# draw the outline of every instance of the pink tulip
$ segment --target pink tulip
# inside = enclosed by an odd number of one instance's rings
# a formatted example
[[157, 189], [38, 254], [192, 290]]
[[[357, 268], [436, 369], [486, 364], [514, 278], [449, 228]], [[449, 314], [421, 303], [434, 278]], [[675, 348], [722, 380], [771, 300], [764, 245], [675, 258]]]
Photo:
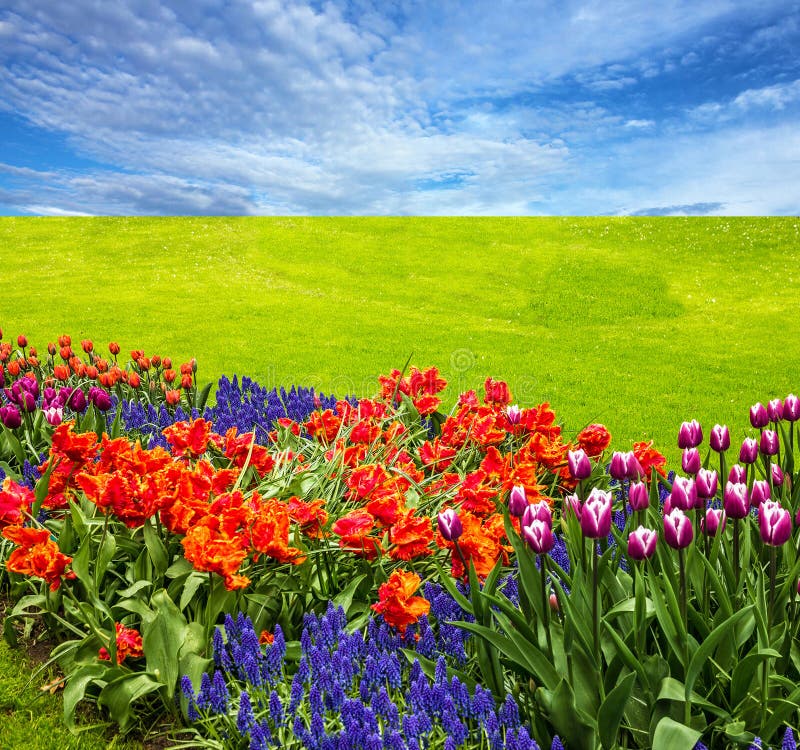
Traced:
[[524, 486], [520, 485], [515, 485], [510, 492], [508, 503], [509, 513], [513, 516], [521, 518], [529, 504]]
[[696, 479], [696, 484], [698, 497], [703, 500], [707, 500], [712, 498], [716, 495], [718, 487], [718, 476], [717, 471], [701, 468], [698, 473]]
[[740, 462], [746, 464], [753, 464], [757, 459], [759, 446], [757, 441], [753, 438], [748, 437], [744, 439], [740, 450], [739, 457]]
[[778, 464], [773, 463], [771, 466], [772, 481], [774, 486], [781, 486], [784, 481], [784, 474], [781, 468]]
[[702, 442], [703, 438], [702, 428], [698, 422], [694, 419], [689, 422], [683, 422], [679, 430], [678, 439], [678, 447], [683, 449], [688, 448], [695, 448]]
[[628, 500], [633, 511], [642, 511], [647, 509], [649, 505], [649, 492], [646, 484], [639, 482], [635, 482], [630, 484]]
[[746, 469], [742, 466], [738, 464], [734, 464], [729, 471], [728, 480], [733, 483], [746, 483]]
[[698, 472], [701, 466], [701, 461], [699, 452], [697, 448], [687, 448], [683, 450], [682, 459], [682, 467], [684, 472], [694, 475]]
[[770, 400], [767, 405], [767, 409], [768, 419], [773, 422], [777, 422], [783, 418], [783, 405], [780, 399], [776, 398], [777, 399]]
[[550, 525], [543, 521], [534, 518], [529, 525], [522, 524], [521, 528], [523, 537], [536, 554], [545, 554], [553, 548], [554, 544], [554, 537]]
[[759, 524], [762, 541], [766, 544], [773, 546], [781, 546], [790, 538], [792, 530], [791, 517], [789, 512], [781, 507], [779, 503], [768, 500], [759, 507]]
[[580, 523], [582, 515], [582, 509], [583, 507], [581, 502], [577, 495], [573, 493], [565, 497], [563, 507], [571, 510], [574, 515]]
[[706, 512], [705, 517], [701, 519], [701, 529], [707, 536], [715, 536], [718, 530], [724, 531], [726, 523], [726, 518], [723, 509], [708, 508]]
[[759, 429], [765, 427], [769, 420], [766, 408], [759, 402], [750, 408], [750, 422], [753, 427]]
[[682, 549], [688, 546], [692, 542], [694, 534], [692, 525], [690, 520], [680, 508], [673, 508], [670, 512], [663, 517], [664, 529], [664, 538], [668, 545], [676, 549]]
[[593, 488], [583, 505], [580, 520], [582, 532], [586, 538], [602, 538], [607, 536], [610, 532], [612, 516], [612, 494], [601, 490], [597, 488]]
[[749, 511], [749, 498], [747, 485], [743, 483], [739, 483], [727, 482], [723, 497], [723, 505], [726, 515], [731, 518], [737, 519], [746, 517]]
[[800, 399], [793, 394], [789, 394], [784, 400], [783, 409], [783, 416], [787, 421], [794, 422], [800, 419]]
[[448, 541], [456, 541], [461, 535], [463, 531], [462, 523], [457, 513], [454, 509], [447, 509], [438, 514], [438, 528], [443, 538]]
[[777, 433], [773, 430], [766, 429], [761, 433], [760, 446], [760, 450], [762, 454], [769, 456], [776, 455], [779, 449], [779, 442]]
[[518, 405], [512, 405], [507, 407], [506, 414], [508, 420], [510, 424], [514, 425], [518, 425], [521, 421], [522, 411]]
[[640, 525], [637, 529], [631, 532], [628, 539], [627, 553], [630, 558], [636, 560], [642, 560], [650, 558], [653, 554], [655, 550], [657, 539], [657, 532]]
[[673, 483], [670, 495], [671, 507], [683, 510], [687, 510], [698, 507], [699, 500], [696, 485], [694, 480], [686, 477], [676, 476]]
[[754, 480], [750, 493], [750, 503], [752, 507], [758, 507], [762, 503], [770, 499], [771, 495], [770, 487], [767, 480]]
[[538, 520], [552, 526], [552, 512], [549, 505], [546, 501], [540, 501], [533, 504], [529, 504], [526, 508], [522, 516], [522, 525], [529, 525], [534, 520]]
[[710, 437], [710, 447], [718, 453], [726, 451], [730, 446], [730, 434], [727, 426], [716, 424], [712, 429]]
[[568, 467], [572, 478], [580, 481], [587, 478], [591, 475], [592, 469], [591, 463], [587, 455], [584, 450], [580, 448], [574, 451], [568, 451]]

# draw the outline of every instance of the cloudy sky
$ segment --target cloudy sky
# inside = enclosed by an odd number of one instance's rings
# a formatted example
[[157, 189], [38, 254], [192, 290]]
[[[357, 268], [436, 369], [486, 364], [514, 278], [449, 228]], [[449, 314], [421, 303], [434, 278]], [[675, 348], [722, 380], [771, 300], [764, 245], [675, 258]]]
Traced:
[[720, 0], [474, 0], [326, 0], [172, 0], [3, 0], [0, 14], [0, 214], [359, 214], [652, 214], [799, 214], [800, 208], [800, 2]]

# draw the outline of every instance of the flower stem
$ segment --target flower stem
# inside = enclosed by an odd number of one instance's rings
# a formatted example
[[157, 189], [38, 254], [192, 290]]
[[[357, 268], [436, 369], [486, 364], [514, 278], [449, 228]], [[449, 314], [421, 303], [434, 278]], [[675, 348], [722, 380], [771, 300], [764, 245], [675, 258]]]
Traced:
[[[680, 603], [684, 632], [684, 675], [688, 671], [689, 661], [689, 640], [688, 627], [687, 604], [687, 594], [685, 568], [685, 549], [679, 549], [679, 571], [680, 593]], [[684, 705], [684, 723], [688, 726], [691, 722], [691, 699], [689, 696]]]
[[601, 698], [601, 703], [605, 698], [605, 693], [603, 681], [602, 658], [599, 635], [600, 606], [599, 595], [598, 566], [599, 562], [598, 558], [597, 551], [594, 547], [594, 541], [592, 540], [593, 598], [593, 634], [594, 648], [597, 667], [598, 685]]
[[547, 566], [547, 556], [544, 554], [539, 555], [540, 563], [541, 593], [543, 613], [543, 621], [549, 656], [552, 663], [553, 657], [552, 639], [550, 631], [549, 614], [549, 603], [546, 590]]

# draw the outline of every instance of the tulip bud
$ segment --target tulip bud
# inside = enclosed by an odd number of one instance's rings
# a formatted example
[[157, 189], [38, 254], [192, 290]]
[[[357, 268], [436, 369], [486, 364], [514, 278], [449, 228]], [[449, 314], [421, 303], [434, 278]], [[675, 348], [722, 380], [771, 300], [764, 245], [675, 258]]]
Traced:
[[568, 467], [572, 478], [579, 481], [587, 478], [591, 475], [592, 469], [591, 463], [587, 455], [584, 450], [580, 448], [574, 451], [568, 451]]
[[730, 434], [727, 426], [716, 424], [712, 429], [710, 437], [710, 447], [718, 453], [726, 451], [730, 445]]
[[181, 395], [181, 391], [179, 390], [172, 389], [165, 392], [165, 399], [168, 404], [174, 406], [180, 403]]
[[552, 512], [547, 502], [543, 501], [539, 501], [526, 507], [521, 519], [522, 526], [529, 525], [534, 520], [538, 520], [552, 526]]
[[162, 360], [161, 359], [160, 355], [155, 354], [151, 358], [151, 362], [152, 366], [158, 368], [160, 365]]
[[706, 512], [705, 517], [701, 519], [701, 529], [707, 536], [716, 536], [718, 530], [721, 525], [721, 531], [724, 531], [726, 523], [726, 518], [722, 509], [708, 508]]
[[627, 471], [627, 465], [626, 454], [618, 451], [613, 452], [609, 468], [609, 473], [612, 478], [622, 481], [626, 477]]
[[510, 424], [514, 425], [518, 425], [521, 421], [522, 411], [518, 405], [512, 405], [507, 407], [506, 411], [506, 415], [508, 420]]
[[683, 449], [688, 448], [695, 448], [701, 443], [703, 438], [702, 429], [699, 423], [694, 419], [690, 422], [683, 422], [679, 430], [678, 441], [678, 447]]
[[20, 334], [17, 339], [17, 343], [19, 347], [25, 349], [28, 345], [28, 341], [26, 337], [24, 335]]
[[442, 537], [448, 541], [456, 541], [461, 535], [463, 531], [462, 523], [455, 509], [449, 508], [438, 514], [438, 527]]
[[651, 557], [655, 550], [657, 539], [657, 532], [640, 525], [637, 529], [631, 532], [628, 539], [627, 554], [631, 559], [640, 561]]
[[776, 398], [777, 399], [770, 400], [767, 405], [767, 409], [768, 419], [773, 422], [776, 422], [782, 419], [783, 415], [783, 405], [780, 399]]
[[[96, 387], [91, 389], [90, 390], [90, 398], [93, 402], [98, 410], [103, 411], [108, 411], [112, 405], [111, 399], [109, 393], [102, 388]], [[94, 396], [92, 399], [92, 392], [94, 392]]]
[[779, 448], [779, 441], [777, 433], [774, 430], [764, 429], [761, 435], [760, 444], [760, 449], [761, 453], [767, 456], [777, 455]]
[[757, 460], [759, 447], [758, 442], [753, 438], [748, 437], [744, 439], [740, 450], [739, 457], [740, 462], [747, 464], [752, 464]]
[[752, 507], [757, 507], [765, 501], [770, 499], [771, 495], [769, 484], [767, 480], [754, 480], [750, 494], [750, 503]]
[[13, 429], [20, 427], [22, 421], [19, 409], [14, 404], [9, 404], [3, 407], [0, 407], [0, 420], [6, 428]]
[[87, 339], [81, 341], [81, 346], [84, 352], [88, 353], [92, 352], [93, 348], [93, 342]]
[[554, 612], [558, 612], [560, 609], [558, 599], [555, 593], [551, 593], [549, 599], [549, 603], [550, 607]]
[[134, 372], [129, 372], [127, 381], [129, 386], [134, 389], [139, 387], [141, 383], [140, 376]]
[[792, 529], [790, 513], [781, 507], [779, 503], [768, 500], [759, 507], [759, 525], [762, 541], [766, 544], [773, 546], [781, 546], [790, 538]]
[[529, 525], [523, 524], [521, 528], [523, 537], [536, 554], [545, 554], [553, 548], [554, 544], [554, 537], [550, 525], [543, 521], [534, 518]]
[[766, 408], [759, 402], [750, 408], [750, 422], [753, 427], [759, 429], [765, 427], [769, 420]]
[[563, 507], [572, 511], [572, 512], [579, 522], [580, 522], [582, 514], [582, 504], [576, 494], [572, 494], [565, 497]]
[[181, 388], [188, 389], [192, 387], [192, 375], [183, 375], [181, 379]]
[[800, 399], [793, 394], [789, 394], [784, 400], [783, 409], [783, 418], [790, 422], [794, 422], [800, 419]]
[[676, 476], [673, 482], [672, 488], [670, 493], [671, 507], [686, 510], [699, 507], [699, 500], [695, 482], [694, 480], [686, 477]]
[[728, 481], [734, 483], [746, 483], [746, 468], [738, 464], [734, 464], [730, 469], [728, 477]]
[[63, 335], [58, 338], [58, 347], [67, 347], [71, 346], [71, 337], [68, 335]]
[[682, 459], [682, 467], [684, 472], [688, 474], [697, 474], [701, 466], [701, 461], [699, 452], [697, 448], [687, 448], [683, 450]]
[[649, 505], [649, 492], [646, 484], [639, 482], [635, 482], [630, 484], [629, 491], [628, 500], [633, 511], [639, 511], [646, 510]]
[[663, 517], [664, 529], [664, 538], [668, 545], [676, 549], [682, 549], [688, 546], [693, 539], [694, 535], [693, 528], [690, 520], [680, 508], [673, 508], [670, 512]]
[[510, 492], [508, 503], [509, 513], [513, 516], [521, 518], [529, 504], [527, 498], [524, 486], [520, 485], [515, 485]]
[[747, 485], [743, 483], [733, 483], [729, 481], [726, 486], [723, 496], [723, 505], [726, 515], [731, 518], [738, 519], [746, 517], [749, 511], [749, 498]]
[[702, 500], [707, 500], [712, 498], [716, 495], [718, 487], [718, 473], [714, 470], [709, 470], [701, 468], [698, 473], [696, 479], [696, 484], [698, 497]]
[[108, 346], [109, 352], [114, 356], [118, 355], [120, 351], [120, 345], [115, 342], [110, 342]]
[[597, 488], [593, 488], [583, 505], [580, 520], [582, 532], [586, 538], [602, 538], [607, 536], [610, 532], [613, 499], [611, 493], [603, 491]]
[[772, 481], [774, 486], [782, 486], [784, 479], [784, 475], [781, 467], [777, 464], [772, 463], [771, 466]]
[[57, 349], [56, 345], [54, 343], [50, 342], [49, 342], [47, 346], [47, 349], [48, 353], [51, 357], [55, 356]]

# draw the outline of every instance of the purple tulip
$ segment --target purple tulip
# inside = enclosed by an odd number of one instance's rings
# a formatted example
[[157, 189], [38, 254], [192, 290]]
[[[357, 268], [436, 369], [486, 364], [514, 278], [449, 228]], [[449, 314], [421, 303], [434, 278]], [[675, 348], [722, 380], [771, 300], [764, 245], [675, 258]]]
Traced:
[[726, 451], [730, 446], [730, 434], [727, 426], [717, 424], [711, 429], [710, 440], [710, 447], [718, 453]]
[[110, 395], [104, 389], [97, 387], [90, 388], [88, 396], [90, 401], [95, 405], [98, 410], [102, 411], [106, 411], [110, 409], [112, 404], [111, 403]]
[[793, 394], [789, 394], [784, 400], [783, 409], [783, 418], [790, 422], [794, 422], [800, 419], [800, 399]]
[[452, 508], [448, 508], [438, 514], [438, 527], [442, 537], [448, 541], [456, 541], [461, 535], [463, 531], [462, 523], [456, 511]]
[[722, 509], [712, 508], [707, 508], [705, 517], [701, 519], [701, 529], [707, 536], [716, 536], [718, 529], [724, 531], [726, 523], [726, 517]]
[[0, 420], [6, 428], [13, 429], [20, 427], [21, 423], [21, 414], [18, 408], [14, 404], [9, 404], [3, 407], [0, 407]]
[[777, 486], [781, 486], [784, 481], [784, 474], [781, 468], [778, 464], [773, 463], [771, 466], [771, 470], [773, 485]]
[[739, 457], [740, 462], [747, 464], [752, 464], [757, 460], [759, 447], [757, 440], [753, 438], [748, 437], [744, 439], [740, 450]]
[[777, 455], [779, 448], [779, 441], [777, 433], [774, 430], [764, 429], [761, 435], [760, 444], [760, 449], [761, 453], [767, 456]]
[[728, 481], [734, 483], [746, 483], [746, 468], [738, 464], [734, 464], [730, 469], [728, 477]]
[[639, 561], [650, 558], [653, 554], [655, 550], [657, 539], [657, 532], [640, 525], [637, 529], [631, 532], [628, 539], [627, 553], [630, 558]]
[[765, 427], [769, 420], [766, 408], [759, 402], [750, 408], [750, 422], [753, 427], [759, 429]]
[[[80, 388], [75, 388], [67, 395], [65, 405], [77, 413], [82, 412], [86, 409], [87, 403], [86, 396]], [[62, 392], [71, 390], [68, 388], [63, 388]]]
[[692, 542], [694, 534], [692, 525], [690, 520], [680, 508], [673, 508], [670, 512], [663, 517], [664, 529], [664, 538], [668, 545], [676, 549], [682, 549], [688, 546]]
[[529, 525], [535, 520], [545, 522], [548, 526], [552, 526], [552, 512], [547, 502], [543, 500], [527, 506], [522, 516], [521, 521], [522, 525]]
[[639, 482], [635, 482], [630, 484], [628, 500], [633, 511], [639, 511], [646, 510], [649, 505], [649, 492], [646, 484]]
[[783, 405], [780, 399], [776, 398], [777, 399], [770, 400], [767, 405], [767, 412], [769, 420], [773, 422], [780, 421], [783, 417]]
[[618, 451], [614, 451], [610, 462], [609, 473], [611, 477], [620, 481], [626, 478], [627, 471], [627, 461], [626, 454]]
[[573, 494], [566, 496], [562, 507], [570, 509], [579, 522], [580, 522], [582, 515], [582, 504], [578, 496], [573, 493]]
[[750, 493], [750, 503], [752, 507], [757, 507], [771, 498], [771, 493], [769, 484], [767, 480], [754, 480]]
[[0, 387], [3, 387], [5, 384], [5, 380], [4, 369], [0, 364]]
[[703, 500], [707, 500], [712, 498], [716, 495], [718, 487], [718, 475], [716, 471], [701, 468], [698, 473], [696, 479], [696, 484], [698, 497]]
[[699, 500], [696, 485], [694, 480], [686, 477], [676, 476], [673, 483], [670, 495], [671, 504], [671, 508], [677, 508], [683, 510], [699, 507]]
[[601, 490], [597, 488], [593, 488], [583, 505], [580, 520], [582, 532], [586, 538], [602, 538], [607, 536], [610, 532], [612, 516], [612, 494]]
[[510, 492], [508, 503], [509, 513], [516, 517], [521, 518], [529, 504], [524, 486], [520, 485], [515, 485]]
[[679, 430], [678, 441], [678, 447], [684, 449], [697, 447], [702, 442], [703, 438], [702, 428], [698, 422], [694, 419], [690, 422], [683, 422]]
[[697, 448], [685, 448], [682, 454], [682, 467], [684, 472], [688, 474], [697, 474], [701, 466], [701, 461], [699, 452]]
[[726, 485], [723, 497], [723, 505], [726, 515], [731, 518], [738, 519], [746, 517], [749, 511], [749, 498], [747, 485], [743, 483], [734, 483], [729, 481]]
[[759, 524], [762, 541], [766, 544], [773, 546], [781, 546], [790, 538], [792, 530], [791, 517], [789, 512], [781, 507], [779, 503], [768, 500], [759, 507]]
[[515, 425], [519, 424], [521, 420], [522, 412], [518, 405], [512, 405], [507, 407], [506, 414], [508, 420], [510, 424]]
[[51, 387], [45, 387], [42, 392], [42, 408], [47, 408], [53, 405], [53, 404], [57, 399], [57, 393], [55, 389]]
[[580, 448], [574, 451], [568, 451], [568, 467], [572, 478], [579, 481], [587, 478], [591, 475], [592, 469], [590, 459], [583, 449]]
[[553, 548], [554, 544], [554, 537], [550, 525], [542, 520], [534, 519], [527, 525], [523, 524], [521, 528], [523, 537], [536, 554], [545, 554]]

